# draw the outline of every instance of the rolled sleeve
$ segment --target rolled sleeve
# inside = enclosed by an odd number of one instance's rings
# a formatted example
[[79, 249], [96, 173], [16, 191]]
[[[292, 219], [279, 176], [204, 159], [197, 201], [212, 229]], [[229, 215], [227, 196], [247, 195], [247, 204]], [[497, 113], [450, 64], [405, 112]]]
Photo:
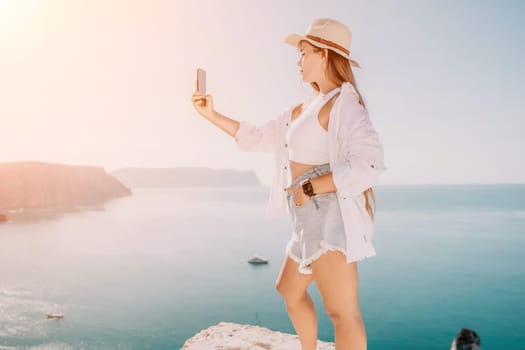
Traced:
[[256, 152], [273, 152], [277, 145], [281, 129], [284, 124], [286, 118], [290, 115], [293, 105], [289, 105], [281, 111], [277, 117], [267, 121], [261, 125], [257, 125], [251, 122], [245, 121], [240, 121], [240, 125], [234, 137], [236, 144], [241, 151]]
[[260, 126], [258, 126], [250, 122], [244, 121], [240, 121], [240, 126], [235, 135], [235, 140], [238, 147], [241, 151], [262, 152], [272, 152], [275, 148], [277, 142], [278, 120], [274, 119], [267, 122]]

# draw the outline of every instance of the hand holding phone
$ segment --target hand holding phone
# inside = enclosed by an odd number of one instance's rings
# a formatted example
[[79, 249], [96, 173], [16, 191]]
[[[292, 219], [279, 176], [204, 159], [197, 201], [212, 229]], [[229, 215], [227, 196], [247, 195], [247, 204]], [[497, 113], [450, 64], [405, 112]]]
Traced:
[[197, 68], [196, 87], [196, 91], [193, 93], [192, 98], [193, 107], [195, 108], [198, 113], [207, 119], [211, 120], [214, 116], [214, 106], [213, 99], [212, 95], [206, 95], [206, 73], [203, 69]]
[[205, 100], [206, 92], [206, 71], [198, 67], [197, 72], [197, 78], [196, 82], [197, 86], [197, 91], [203, 96], [202, 103], [203, 106], [206, 106], [206, 98]]

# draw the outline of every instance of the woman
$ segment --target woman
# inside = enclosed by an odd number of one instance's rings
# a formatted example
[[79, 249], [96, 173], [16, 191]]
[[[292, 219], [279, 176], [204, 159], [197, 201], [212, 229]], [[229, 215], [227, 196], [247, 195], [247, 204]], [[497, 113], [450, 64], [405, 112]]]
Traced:
[[201, 115], [235, 138], [242, 151], [273, 152], [275, 156], [275, 170], [267, 211], [272, 216], [290, 215], [293, 221], [293, 232], [285, 250], [285, 259], [275, 286], [283, 298], [290, 317], [304, 350], [315, 350], [317, 341], [317, 322], [315, 308], [307, 289], [312, 280], [316, 282], [325, 308], [334, 325], [336, 349], [366, 349], [366, 333], [359, 306], [357, 261], [376, 255], [372, 242], [374, 213], [370, 204], [375, 199], [372, 187], [378, 183], [379, 175], [385, 170], [382, 146], [370, 120], [362, 98], [356, 88], [351, 66], [360, 67], [350, 56], [351, 31], [342, 23], [332, 19], [323, 18], [312, 21], [305, 35], [293, 34], [286, 37], [285, 42], [298, 48], [300, 53], [298, 64], [304, 82], [309, 82], [318, 96], [298, 105], [290, 105], [277, 117], [260, 126], [244, 121], [235, 121], [213, 110], [213, 99], [211, 95], [202, 96], [196, 91], [192, 97], [193, 105]]

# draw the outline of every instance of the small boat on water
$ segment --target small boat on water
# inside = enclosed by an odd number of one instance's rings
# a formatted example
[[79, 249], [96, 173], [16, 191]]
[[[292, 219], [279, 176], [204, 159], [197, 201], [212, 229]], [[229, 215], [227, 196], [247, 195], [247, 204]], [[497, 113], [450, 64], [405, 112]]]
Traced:
[[251, 264], [257, 265], [264, 264], [268, 264], [268, 260], [266, 258], [256, 255], [247, 261]]
[[48, 319], [61, 319], [65, 316], [61, 313], [48, 313], [47, 316]]

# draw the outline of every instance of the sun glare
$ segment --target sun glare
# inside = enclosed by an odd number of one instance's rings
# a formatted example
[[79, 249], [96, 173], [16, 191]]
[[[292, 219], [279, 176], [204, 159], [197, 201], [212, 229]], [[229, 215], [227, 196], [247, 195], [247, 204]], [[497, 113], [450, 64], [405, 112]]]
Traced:
[[31, 25], [31, 21], [42, 1], [36, 0], [0, 0], [0, 34], [10, 33], [15, 32], [23, 28]]

